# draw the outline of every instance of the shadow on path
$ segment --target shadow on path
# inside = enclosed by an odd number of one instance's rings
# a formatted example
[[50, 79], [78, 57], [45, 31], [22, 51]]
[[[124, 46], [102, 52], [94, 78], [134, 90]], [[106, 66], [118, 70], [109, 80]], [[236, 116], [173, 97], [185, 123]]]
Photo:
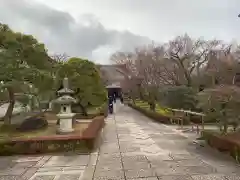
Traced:
[[105, 126], [102, 133], [102, 144], [98, 150], [88, 155], [78, 154], [44, 155], [31, 157], [25, 156], [0, 157], [0, 180], [80, 180], [133, 180], [137, 179], [142, 180], [235, 180], [240, 180], [240, 168], [231, 158], [211, 149], [207, 147], [201, 147], [192, 143], [192, 140], [177, 131], [173, 127], [154, 122], [137, 112], [128, 107], [124, 106], [118, 102], [115, 106], [115, 113], [107, 117]]
[[103, 143], [100, 148], [99, 158], [94, 176], [95, 179], [136, 179], [140, 178], [151, 179], [164, 179], [168, 180], [185, 179], [217, 179], [215, 180], [224, 179], [240, 179], [240, 168], [231, 158], [211, 149], [207, 147], [201, 147], [192, 143], [192, 140], [188, 138], [181, 133], [175, 130], [173, 127], [164, 125], [153, 121], [132, 109], [118, 104], [114, 115], [109, 116], [106, 120], [106, 125], [103, 134]]

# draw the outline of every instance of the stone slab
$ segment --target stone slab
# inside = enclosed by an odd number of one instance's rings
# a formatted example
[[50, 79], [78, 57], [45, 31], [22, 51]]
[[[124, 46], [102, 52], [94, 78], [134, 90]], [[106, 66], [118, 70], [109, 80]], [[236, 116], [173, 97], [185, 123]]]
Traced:
[[126, 162], [123, 162], [123, 169], [127, 170], [140, 169], [149, 169], [151, 166], [151, 164], [147, 162], [130, 162], [132, 161], [128, 162], [124, 161]]
[[20, 176], [16, 176], [9, 175], [5, 176], [0, 176], [0, 180], [26, 180], [24, 179]]
[[156, 176], [155, 171], [154, 173], [153, 169], [149, 168], [147, 169], [137, 169], [127, 170], [123, 171], [125, 172], [125, 175], [127, 179], [136, 178], [143, 178]]
[[76, 155], [72, 156], [53, 156], [44, 164], [45, 168], [47, 166], [80, 166], [87, 165], [89, 161], [90, 156], [88, 155]]
[[14, 158], [14, 160], [12, 161], [19, 163], [32, 162], [36, 162], [40, 161], [43, 157], [44, 156], [31, 156], [29, 157], [18, 157]]
[[55, 176], [53, 175], [38, 175], [33, 177], [29, 180], [54, 180]]
[[80, 180], [92, 180], [94, 175], [95, 167], [96, 166], [87, 166], [84, 171]]
[[95, 171], [94, 175], [94, 179], [98, 180], [99, 179], [106, 179], [115, 180], [119, 180], [124, 179], [124, 172], [121, 170], [104, 170], [100, 171]]
[[166, 175], [168, 176], [162, 176], [158, 177], [159, 179], [160, 180], [193, 180], [191, 176], [181, 175], [183, 176], [179, 175], [173, 176]]
[[5, 169], [1, 169], [0, 172], [0, 176], [5, 176], [3, 175], [8, 176], [19, 176], [24, 174], [24, 172], [28, 169], [26, 168], [9, 168]]
[[221, 174], [208, 174], [206, 175], [201, 175], [191, 176], [193, 180], [226, 180], [225, 176]]

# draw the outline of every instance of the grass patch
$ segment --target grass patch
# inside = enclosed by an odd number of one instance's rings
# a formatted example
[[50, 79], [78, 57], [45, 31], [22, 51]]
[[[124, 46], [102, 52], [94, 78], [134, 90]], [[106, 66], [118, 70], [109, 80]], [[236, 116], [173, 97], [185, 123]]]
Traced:
[[134, 103], [138, 106], [143, 107], [149, 107], [149, 104], [147, 102], [137, 101]]
[[[156, 104], [156, 109], [155, 109], [157, 113], [158, 113], [165, 116], [170, 116], [171, 114], [172, 113], [168, 110], [166, 109], [168, 108], [164, 108], [158, 104]], [[148, 110], [150, 110], [150, 106], [149, 106], [148, 102], [145, 102], [140, 100], [136, 100], [135, 103], [135, 105], [141, 108]]]
[[51, 135], [55, 133], [56, 133], [56, 125], [50, 124], [49, 123], [48, 127], [42, 129], [30, 131], [31, 132], [20, 132], [17, 130], [17, 126], [13, 125], [9, 126], [3, 125], [1, 125], [0, 130], [0, 140], [15, 138], [31, 138], [41, 136], [46, 136]]
[[168, 116], [172, 115], [172, 112], [170, 111], [166, 108], [161, 107], [158, 103], [156, 106], [156, 112], [157, 112], [163, 115]]
[[138, 106], [132, 103], [129, 103], [129, 106], [136, 110], [140, 112], [151, 119], [165, 124], [170, 124], [170, 118], [167, 116], [165, 116], [159, 113], [152, 111], [149, 109], [145, 109]]
[[87, 113], [90, 114], [95, 114], [99, 113], [100, 110], [98, 109], [101, 107], [91, 107], [87, 109]]
[[29, 132], [18, 132], [16, 126], [11, 126], [1, 125], [0, 128], [1, 132], [0, 133], [1, 136], [0, 141], [0, 156], [6, 156], [20, 154], [39, 154], [43, 153], [66, 152], [70, 152], [88, 153], [92, 152], [95, 148], [96, 143], [99, 136], [98, 135], [99, 132], [104, 125], [104, 116], [97, 116], [92, 121], [76, 122], [74, 125], [74, 129], [75, 131], [69, 134], [61, 135], [55, 133], [59, 125], [53, 124], [49, 124], [49, 126], [43, 129], [33, 131]]
[[[7, 126], [5, 125], [1, 125], [0, 128], [0, 141], [7, 139], [19, 138], [23, 138], [30, 139], [35, 137], [50, 136], [56, 135], [56, 132], [58, 128], [58, 125], [51, 123], [49, 123], [47, 127], [37, 130], [35, 130], [27, 132], [19, 132], [16, 125]], [[74, 132], [69, 135], [81, 135], [84, 130], [88, 127], [89, 123], [76, 123], [74, 126]]]

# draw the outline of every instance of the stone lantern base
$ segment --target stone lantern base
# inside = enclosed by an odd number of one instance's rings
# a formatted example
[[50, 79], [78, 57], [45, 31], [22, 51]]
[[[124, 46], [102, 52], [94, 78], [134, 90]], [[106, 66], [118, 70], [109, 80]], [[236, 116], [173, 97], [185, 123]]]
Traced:
[[74, 130], [72, 126], [72, 119], [75, 114], [73, 113], [69, 113], [71, 114], [59, 114], [57, 115], [60, 120], [59, 127], [57, 131], [58, 134], [65, 134], [72, 133]]

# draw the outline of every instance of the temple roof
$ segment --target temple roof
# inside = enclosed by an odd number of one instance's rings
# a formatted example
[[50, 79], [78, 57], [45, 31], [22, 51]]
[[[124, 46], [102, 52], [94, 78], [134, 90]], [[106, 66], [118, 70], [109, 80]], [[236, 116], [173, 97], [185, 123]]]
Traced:
[[106, 88], [121, 88], [121, 84], [119, 83], [114, 83], [107, 85]]
[[68, 88], [64, 88], [60, 90], [57, 92], [60, 94], [74, 94], [74, 91]]
[[55, 100], [54, 102], [60, 104], [69, 104], [77, 102], [76, 101], [74, 98], [68, 95], [64, 95], [60, 97]]
[[132, 75], [131, 74], [128, 69], [126, 65], [124, 64], [113, 64], [111, 65], [97, 65], [99, 68], [100, 69], [102, 78], [112, 79], [125, 78], [123, 77], [130, 75], [128, 74]]

